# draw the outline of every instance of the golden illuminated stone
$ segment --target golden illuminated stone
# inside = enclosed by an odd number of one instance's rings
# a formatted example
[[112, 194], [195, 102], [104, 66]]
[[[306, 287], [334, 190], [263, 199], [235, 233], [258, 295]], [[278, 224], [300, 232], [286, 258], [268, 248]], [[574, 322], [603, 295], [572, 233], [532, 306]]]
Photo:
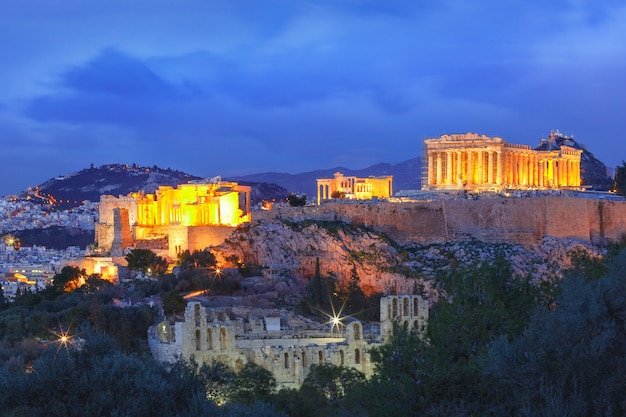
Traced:
[[555, 150], [533, 150], [529, 145], [511, 144], [498, 137], [489, 137], [472, 133], [445, 135], [440, 137], [425, 140], [427, 164], [425, 177], [422, 183], [422, 189], [459, 190], [543, 189], [577, 188], [581, 186], [580, 171], [580, 162], [582, 151], [565, 145]]

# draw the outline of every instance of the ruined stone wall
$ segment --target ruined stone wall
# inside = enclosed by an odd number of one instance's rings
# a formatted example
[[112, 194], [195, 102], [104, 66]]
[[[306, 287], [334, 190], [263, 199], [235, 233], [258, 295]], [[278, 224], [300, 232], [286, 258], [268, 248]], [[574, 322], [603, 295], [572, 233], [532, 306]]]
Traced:
[[298, 220], [309, 219], [330, 221], [337, 220], [368, 226], [385, 233], [398, 242], [427, 244], [451, 241], [476, 239], [494, 243], [501, 242], [528, 245], [539, 242], [543, 237], [570, 238], [597, 244], [621, 242], [626, 234], [626, 202], [574, 197], [542, 197], [517, 198], [487, 197], [476, 199], [453, 199], [434, 201], [394, 203], [390, 202], [368, 203], [329, 203], [318, 206], [297, 208], [291, 207], [276, 207], [270, 212], [254, 213], [253, 221], [272, 218]]
[[127, 210], [128, 216], [128, 222], [131, 226], [135, 224], [137, 220], [137, 206], [135, 201], [132, 197], [124, 196], [116, 197], [109, 195], [103, 195], [100, 200], [98, 221], [95, 226], [95, 239], [98, 245], [106, 251], [111, 250], [112, 244], [115, 236], [114, 227], [114, 209], [119, 208]]
[[253, 335], [246, 330], [250, 324], [238, 317], [229, 317], [232, 313], [208, 309], [197, 302], [191, 301], [185, 309], [184, 321], [172, 325], [166, 322], [157, 323], [148, 330], [148, 342], [154, 358], [166, 362], [173, 362], [177, 356], [187, 360], [193, 358], [199, 365], [220, 361], [238, 372], [248, 361], [253, 362], [272, 372], [280, 387], [298, 388], [307, 376], [313, 364], [331, 363], [340, 366], [349, 366], [362, 372], [367, 376], [371, 376], [372, 369], [369, 351], [373, 341], [364, 339], [363, 326], [357, 319], [346, 325], [343, 333], [321, 337], [304, 337], [288, 330], [281, 330], [282, 336], [273, 338], [270, 331], [262, 335]]
[[388, 338], [393, 332], [393, 326], [394, 322], [406, 327], [409, 331], [413, 330], [420, 334], [425, 332], [428, 320], [429, 312], [427, 300], [418, 295], [389, 295], [380, 299], [380, 330], [383, 340]]
[[207, 247], [220, 245], [226, 239], [230, 237], [235, 228], [230, 226], [198, 226], [196, 227], [192, 227], [188, 229], [188, 247], [190, 251], [196, 250], [201, 250]]

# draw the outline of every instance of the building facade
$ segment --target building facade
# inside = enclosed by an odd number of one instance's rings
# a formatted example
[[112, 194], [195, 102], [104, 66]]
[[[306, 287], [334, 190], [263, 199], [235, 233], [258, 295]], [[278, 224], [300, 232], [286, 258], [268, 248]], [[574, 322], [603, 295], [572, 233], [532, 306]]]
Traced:
[[183, 320], [172, 323], [164, 321], [153, 326], [148, 330], [148, 342], [154, 358], [164, 362], [172, 362], [179, 358], [188, 360], [193, 358], [199, 365], [220, 361], [238, 372], [248, 362], [252, 362], [272, 372], [281, 388], [299, 388], [313, 365], [329, 363], [354, 368], [369, 377], [373, 371], [369, 350], [373, 347], [380, 345], [392, 334], [394, 322], [407, 326], [408, 331], [424, 332], [428, 318], [428, 302], [418, 295], [394, 295], [381, 298], [381, 313], [380, 332], [368, 331], [360, 321], [354, 320], [336, 325], [318, 323], [306, 318], [290, 314], [283, 310], [264, 310], [239, 307], [219, 308], [207, 308], [197, 301], [188, 302]]
[[118, 197], [105, 195], [101, 197], [99, 208], [99, 217], [96, 226], [96, 240], [101, 251], [111, 253], [113, 257], [121, 256], [128, 247], [147, 248], [173, 259], [184, 250], [203, 249], [211, 245], [218, 244], [232, 232], [233, 228], [242, 223], [250, 221], [250, 207], [249, 200], [251, 187], [240, 185], [234, 182], [216, 180], [212, 182], [182, 184], [177, 187], [161, 186], [153, 195], [140, 192]]
[[582, 151], [565, 145], [555, 150], [533, 150], [529, 145], [511, 144], [498, 137], [489, 137], [472, 133], [445, 135], [440, 137], [426, 140], [427, 174], [422, 188], [428, 190], [492, 190], [515, 189], [546, 189], [579, 188], [581, 184], [580, 163]]
[[318, 206], [322, 200], [327, 200], [331, 198], [343, 198], [361, 200], [370, 200], [374, 198], [386, 199], [393, 195], [392, 180], [392, 176], [371, 177], [363, 178], [352, 176], [344, 176], [341, 172], [336, 172], [333, 178], [327, 178], [317, 179], [317, 201]]

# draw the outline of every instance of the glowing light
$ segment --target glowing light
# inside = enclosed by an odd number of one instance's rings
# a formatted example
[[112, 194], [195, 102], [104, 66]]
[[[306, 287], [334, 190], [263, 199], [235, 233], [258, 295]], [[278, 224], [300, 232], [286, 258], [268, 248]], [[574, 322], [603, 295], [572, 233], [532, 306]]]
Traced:
[[59, 325], [59, 332], [51, 331], [51, 333], [57, 337], [56, 343], [58, 344], [57, 349], [57, 354], [62, 347], [68, 352], [69, 346], [74, 346], [74, 336], [70, 334], [70, 329], [65, 330]]

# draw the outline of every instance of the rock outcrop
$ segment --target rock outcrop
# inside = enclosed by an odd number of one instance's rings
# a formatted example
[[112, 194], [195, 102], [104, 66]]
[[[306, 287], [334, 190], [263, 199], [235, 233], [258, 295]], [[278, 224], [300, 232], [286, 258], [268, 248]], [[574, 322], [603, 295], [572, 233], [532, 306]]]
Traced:
[[463, 268], [494, 260], [498, 255], [511, 262], [514, 273], [519, 276], [530, 276], [534, 281], [551, 280], [559, 277], [562, 270], [570, 265], [570, 253], [575, 249], [582, 249], [594, 256], [602, 255], [600, 249], [582, 241], [567, 239], [545, 238], [537, 245], [527, 246], [498, 243], [487, 243], [475, 240], [435, 244], [402, 246], [388, 237], [367, 227], [353, 225], [339, 221], [295, 221], [265, 220], [239, 227], [222, 245], [213, 249], [221, 266], [236, 262], [256, 264], [281, 275], [297, 278], [314, 276], [318, 259], [322, 276], [334, 275], [341, 285], [347, 285], [354, 267], [360, 279], [363, 291], [368, 294], [376, 292], [388, 293], [411, 293], [418, 289], [436, 298], [436, 291], [433, 285], [437, 272], [456, 266]]

